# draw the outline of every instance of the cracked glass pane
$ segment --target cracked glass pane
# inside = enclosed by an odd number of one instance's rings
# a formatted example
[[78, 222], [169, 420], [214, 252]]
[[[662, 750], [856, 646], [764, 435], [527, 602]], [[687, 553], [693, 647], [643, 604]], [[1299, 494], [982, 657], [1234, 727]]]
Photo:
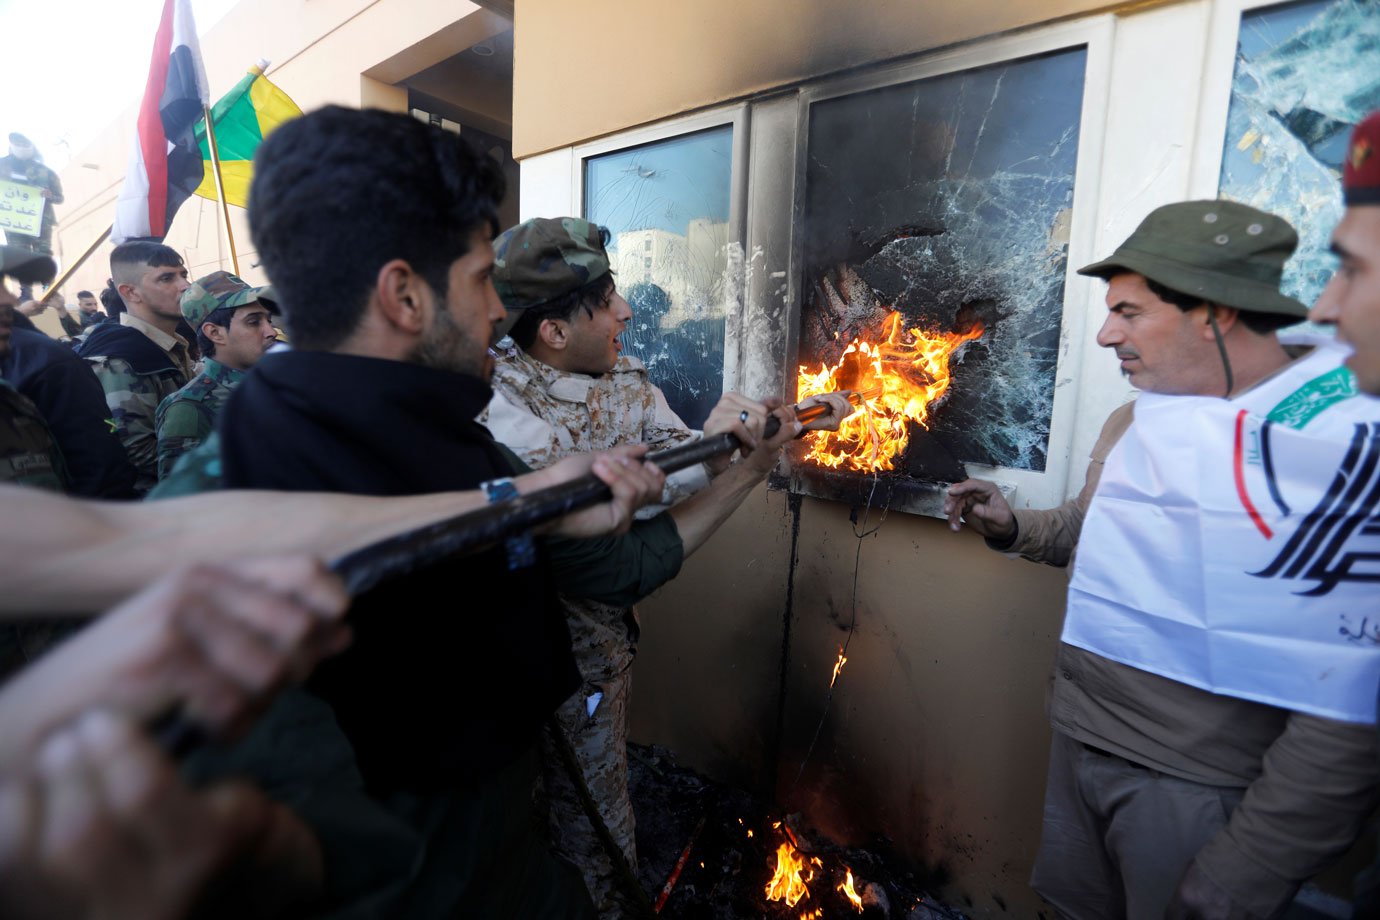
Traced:
[[1300, 249], [1285, 268], [1284, 291], [1310, 305], [1320, 294], [1336, 264], [1328, 249], [1329, 236], [1341, 216], [1340, 172], [1350, 128], [1380, 104], [1380, 3], [1375, 0], [1317, 0], [1248, 11], [1242, 15], [1220, 178], [1220, 196], [1243, 202], [1287, 218], [1300, 233]]
[[725, 126], [585, 159], [585, 218], [608, 228], [612, 236], [608, 247], [619, 291], [630, 304], [634, 316], [622, 338], [625, 353], [639, 358], [647, 367], [651, 380], [662, 389], [672, 409], [691, 427], [700, 428], [722, 393], [724, 365], [724, 323], [727, 286], [732, 154], [732, 126]]
[[800, 364], [834, 363], [856, 333], [877, 326], [890, 310], [901, 311], [907, 326], [934, 332], [962, 332], [983, 323], [982, 337], [968, 344], [953, 370], [952, 385], [924, 431], [912, 422], [904, 470], [923, 479], [956, 460], [1041, 471], [1046, 468], [1087, 51], [1075, 49], [816, 102], [810, 112], [804, 222], [805, 244]]

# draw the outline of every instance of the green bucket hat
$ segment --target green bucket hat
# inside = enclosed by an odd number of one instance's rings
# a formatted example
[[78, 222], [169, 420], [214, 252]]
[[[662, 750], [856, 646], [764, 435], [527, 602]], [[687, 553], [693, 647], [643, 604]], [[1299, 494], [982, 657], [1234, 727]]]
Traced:
[[56, 265], [53, 259], [16, 246], [0, 245], [0, 277], [13, 277], [22, 284], [42, 283], [46, 284], [52, 281], [56, 273]]
[[181, 296], [181, 309], [184, 316], [193, 329], [197, 330], [210, 314], [217, 309], [241, 307], [256, 302], [262, 302], [273, 313], [277, 313], [276, 300], [271, 286], [252, 287], [236, 276], [226, 271], [217, 271], [194, 282]]
[[495, 287], [507, 311], [507, 318], [499, 326], [499, 335], [506, 334], [524, 310], [549, 302], [605, 276], [611, 271], [606, 250], [607, 230], [577, 217], [529, 219], [500, 234], [494, 242], [495, 260], [493, 279]]
[[1225, 200], [1206, 200], [1168, 204], [1151, 212], [1124, 243], [1107, 259], [1079, 268], [1077, 273], [1106, 279], [1121, 272], [1133, 272], [1179, 292], [1245, 311], [1307, 317], [1308, 307], [1279, 291], [1284, 264], [1297, 249], [1298, 235], [1287, 221], [1249, 206]]

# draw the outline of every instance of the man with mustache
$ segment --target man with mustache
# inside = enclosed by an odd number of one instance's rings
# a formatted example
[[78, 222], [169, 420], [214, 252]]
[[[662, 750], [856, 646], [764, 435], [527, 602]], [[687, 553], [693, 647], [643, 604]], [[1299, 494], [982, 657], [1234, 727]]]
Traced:
[[[1201, 625], [1233, 615], [1249, 637], [1255, 615], [1292, 597], [1295, 588], [1251, 570], [1227, 574], [1276, 594], [1254, 611], [1210, 593], [1205, 587], [1235, 549], [1232, 542], [1190, 538], [1210, 531], [1221, 506], [1200, 506], [1200, 479], [1231, 483], [1232, 464], [1218, 462], [1222, 432], [1231, 458], [1230, 426], [1203, 427], [1215, 437], [1174, 436], [1175, 426], [1195, 433], [1202, 418], [1235, 420], [1239, 458], [1247, 417], [1278, 418], [1300, 433], [1324, 413], [1364, 413], [1340, 365], [1343, 350], [1322, 340], [1302, 350], [1282, 344], [1275, 330], [1305, 318], [1306, 307], [1278, 291], [1283, 265], [1297, 245], [1297, 235], [1284, 220], [1232, 201], [1200, 201], [1167, 205], [1151, 213], [1112, 257], [1079, 270], [1108, 281], [1108, 314], [1096, 341], [1115, 352], [1123, 372], [1144, 395], [1111, 414], [1093, 450], [1085, 487], [1077, 498], [1053, 510], [1012, 509], [992, 484], [970, 479], [951, 488], [945, 507], [955, 531], [963, 519], [995, 549], [1061, 567], [1077, 558], [1049, 705], [1052, 741], [1042, 838], [1031, 885], [1066, 917], [1269, 917], [1285, 907], [1300, 884], [1350, 846], [1375, 799], [1374, 727], [1260, 702], [1187, 679], [1197, 661], [1222, 636]], [[1106, 623], [1125, 624], [1129, 654], [1103, 654]], [[1158, 629], [1166, 639], [1153, 662], [1134, 646]], [[1283, 514], [1275, 528], [1297, 527], [1301, 514]], [[1246, 542], [1255, 535], [1245, 512], [1228, 507], [1246, 528]], [[1156, 451], [1171, 443], [1180, 450], [1169, 463]], [[1244, 496], [1249, 467], [1239, 465], [1238, 489]], [[1154, 615], [1188, 623], [1177, 633]], [[1332, 469], [1319, 469], [1311, 484], [1331, 478]]]

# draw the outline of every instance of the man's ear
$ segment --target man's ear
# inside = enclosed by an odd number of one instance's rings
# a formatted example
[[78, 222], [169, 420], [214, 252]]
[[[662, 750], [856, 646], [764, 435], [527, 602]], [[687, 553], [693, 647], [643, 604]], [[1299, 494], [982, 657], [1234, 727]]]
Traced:
[[569, 343], [568, 324], [563, 321], [554, 319], [546, 319], [541, 322], [537, 331], [537, 337], [547, 348], [556, 351], [564, 350]]
[[117, 291], [121, 296], [127, 306], [136, 296], [135, 284], [126, 283], [117, 284]]
[[228, 344], [228, 329], [215, 323], [207, 321], [202, 323], [199, 331], [219, 348]]
[[1216, 340], [1208, 317], [1215, 317], [1217, 327], [1224, 336], [1236, 325], [1240, 311], [1236, 308], [1219, 304], [1207, 303], [1203, 320], [1203, 337], [1208, 340]]
[[435, 296], [430, 287], [405, 259], [395, 259], [380, 267], [376, 281], [376, 295], [382, 314], [390, 324], [400, 331], [419, 336], [428, 326]]

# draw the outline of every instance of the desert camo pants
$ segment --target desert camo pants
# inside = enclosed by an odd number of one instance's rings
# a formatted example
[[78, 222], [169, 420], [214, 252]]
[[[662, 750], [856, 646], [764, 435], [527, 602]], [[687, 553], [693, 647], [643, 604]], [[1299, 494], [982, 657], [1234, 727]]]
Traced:
[[[574, 752], [590, 792], [609, 831], [622, 850], [630, 866], [636, 868], [635, 823], [628, 790], [627, 745], [627, 709], [630, 686], [630, 672], [626, 670], [612, 680], [599, 685], [587, 684], [558, 710], [557, 719]], [[556, 852], [579, 869], [600, 917], [607, 920], [629, 916], [621, 895], [620, 880], [605, 849], [587, 817], [564, 763], [549, 736], [543, 739], [543, 774], [549, 803], [551, 836]], [[588, 699], [595, 693], [603, 694], [591, 715], [588, 710]]]

